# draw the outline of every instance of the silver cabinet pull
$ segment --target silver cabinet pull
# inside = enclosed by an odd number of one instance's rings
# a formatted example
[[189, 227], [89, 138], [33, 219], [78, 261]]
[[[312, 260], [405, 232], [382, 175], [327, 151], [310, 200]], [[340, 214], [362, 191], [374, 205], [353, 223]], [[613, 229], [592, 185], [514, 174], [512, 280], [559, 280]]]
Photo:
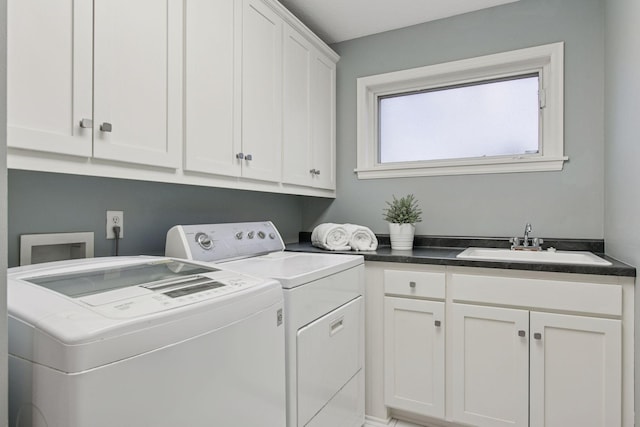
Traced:
[[542, 334], [540, 333], [534, 333], [534, 339], [539, 340], [543, 339], [542, 338]]
[[410, 280], [409, 285], [411, 288], [415, 288], [416, 286], [416, 282], [412, 281], [411, 282]]
[[250, 161], [252, 160], [252, 156], [251, 154], [247, 154], [246, 156], [245, 154], [245, 160]]
[[519, 330], [518, 332], [518, 336], [520, 337], [524, 337], [526, 336], [526, 332], [523, 330]]
[[320, 175], [320, 170], [315, 170], [315, 175], [317, 175], [315, 176]]
[[316, 169], [312, 169], [308, 172], [310, 172], [310, 174], [315, 175], [316, 173]]
[[434, 324], [436, 328], [437, 327], [440, 327], [441, 325], [441, 321], [439, 320], [435, 320]]
[[236, 154], [236, 158], [240, 160], [244, 159], [244, 153], [241, 152]]
[[93, 126], [92, 120], [90, 119], [82, 118], [79, 124], [80, 128], [92, 128]]
[[99, 129], [103, 132], [112, 132], [112, 124], [107, 122], [105, 122], [101, 124]]

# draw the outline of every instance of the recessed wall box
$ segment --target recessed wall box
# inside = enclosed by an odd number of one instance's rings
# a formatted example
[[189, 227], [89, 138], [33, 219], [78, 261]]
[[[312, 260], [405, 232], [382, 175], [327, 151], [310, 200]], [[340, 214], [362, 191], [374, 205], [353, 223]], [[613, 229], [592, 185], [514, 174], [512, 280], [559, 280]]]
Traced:
[[20, 235], [20, 265], [27, 265], [53, 261], [57, 261], [70, 259], [91, 258], [94, 256], [94, 232], [75, 232], [73, 233], [28, 234]]

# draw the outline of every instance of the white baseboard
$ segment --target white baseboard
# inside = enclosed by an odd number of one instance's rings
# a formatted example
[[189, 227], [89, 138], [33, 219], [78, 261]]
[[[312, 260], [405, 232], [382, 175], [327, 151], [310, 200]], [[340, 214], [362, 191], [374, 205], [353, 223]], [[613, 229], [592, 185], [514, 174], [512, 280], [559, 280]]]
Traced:
[[383, 419], [366, 415], [365, 418], [365, 422], [363, 427], [390, 427], [395, 426], [396, 420], [395, 420], [391, 418]]

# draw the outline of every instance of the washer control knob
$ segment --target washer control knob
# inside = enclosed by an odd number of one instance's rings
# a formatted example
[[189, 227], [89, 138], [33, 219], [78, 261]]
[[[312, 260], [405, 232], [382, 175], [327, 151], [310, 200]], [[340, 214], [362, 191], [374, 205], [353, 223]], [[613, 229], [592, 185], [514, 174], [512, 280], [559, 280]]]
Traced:
[[270, 234], [269, 232], [269, 238], [271, 239], [275, 239], [276, 236], [275, 233], [271, 232]]
[[247, 236], [249, 239], [253, 239], [255, 235], [255, 232], [253, 231], [249, 231], [251, 232], [248, 232]]
[[263, 231], [260, 231], [257, 233], [259, 238], [262, 239], [263, 239], [267, 236], [266, 235]]
[[238, 240], [242, 240], [244, 236], [244, 233], [241, 231], [240, 231], [235, 234], [235, 238]]
[[196, 234], [195, 239], [199, 246], [206, 250], [211, 250], [213, 247], [213, 243], [207, 234], [201, 232]]

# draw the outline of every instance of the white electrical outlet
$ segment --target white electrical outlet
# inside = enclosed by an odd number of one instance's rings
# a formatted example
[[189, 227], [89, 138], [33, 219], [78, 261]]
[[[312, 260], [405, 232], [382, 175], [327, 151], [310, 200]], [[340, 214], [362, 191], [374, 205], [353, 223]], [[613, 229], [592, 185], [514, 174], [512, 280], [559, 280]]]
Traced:
[[115, 234], [113, 228], [115, 226], [120, 226], [119, 239], [122, 239], [124, 234], [123, 211], [106, 211], [106, 239], [115, 239]]

